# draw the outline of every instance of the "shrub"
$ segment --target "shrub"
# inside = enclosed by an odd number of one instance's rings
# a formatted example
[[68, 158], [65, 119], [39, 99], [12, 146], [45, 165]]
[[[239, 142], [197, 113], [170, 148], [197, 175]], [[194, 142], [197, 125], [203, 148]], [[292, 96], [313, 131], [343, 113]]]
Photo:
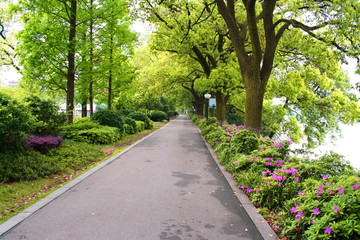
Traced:
[[124, 116], [128, 116], [130, 113], [135, 112], [134, 110], [130, 109], [119, 109], [121, 110], [117, 110], [120, 114]]
[[256, 135], [253, 131], [247, 130], [240, 130], [233, 135], [231, 141], [231, 149], [235, 151], [237, 153], [249, 154], [253, 151], [258, 149], [259, 145], [259, 143], [258, 139]]
[[[63, 128], [63, 132], [62, 133], [64, 138], [71, 139], [80, 142], [90, 143], [97, 144], [109, 144], [117, 141], [121, 139], [123, 135], [118, 128], [106, 126], [102, 126], [98, 123], [90, 122], [91, 124], [87, 123], [71, 125]], [[75, 125], [81, 125], [78, 127]]]
[[60, 132], [60, 127], [66, 123], [66, 113], [59, 113], [59, 108], [54, 101], [47, 99], [42, 99], [36, 96], [31, 96], [24, 99], [27, 104], [27, 107], [31, 113], [36, 119], [36, 126], [32, 133], [43, 136], [48, 135], [56, 135]]
[[125, 123], [123, 117], [120, 113], [120, 112], [112, 110], [101, 110], [96, 112], [91, 116], [91, 120], [99, 122], [102, 125], [107, 125], [105, 126], [115, 127], [119, 129], [122, 134], [124, 133], [124, 125]]
[[359, 213], [360, 201], [359, 189], [360, 181], [357, 176], [349, 176], [345, 175], [340, 177], [325, 177], [320, 181], [310, 179], [306, 181], [304, 191], [300, 192], [296, 197], [288, 201], [282, 215], [284, 216], [282, 234], [289, 239], [314, 239], [312, 240], [321, 239], [360, 239], [360, 217]]
[[9, 151], [17, 151], [22, 149], [26, 134], [30, 132], [34, 129], [35, 125], [35, 118], [33, 117], [25, 106], [12, 99], [8, 96], [0, 92], [0, 152]]
[[97, 122], [88, 121], [88, 122], [79, 123], [65, 126], [62, 129], [62, 133], [63, 137], [68, 139], [72, 139], [76, 141], [89, 143], [100, 144], [109, 144], [117, 141], [121, 139], [122, 134], [118, 128], [106, 126], [102, 126]]
[[52, 149], [60, 146], [63, 142], [61, 138], [60, 137], [48, 136], [37, 136], [33, 135], [29, 138], [27, 139], [26, 146], [30, 149], [38, 151], [42, 153], [45, 153]]
[[157, 122], [161, 122], [165, 120], [166, 120], [167, 116], [167, 114], [165, 112], [161, 111], [154, 110], [156, 111], [151, 111], [150, 114], [150, 116], [149, 116], [151, 120]]
[[91, 121], [90, 117], [84, 117], [80, 118], [75, 118], [73, 123], [76, 124], [82, 123], [89, 122]]
[[128, 130], [125, 129], [125, 132], [128, 134], [133, 134], [137, 132], [137, 130], [136, 121], [134, 119], [127, 117], [125, 117], [124, 120], [125, 120], [125, 124], [128, 125]]
[[141, 132], [145, 130], [145, 123], [141, 121], [135, 121], [136, 123], [136, 128], [138, 132]]
[[144, 122], [145, 126], [145, 129], [151, 129], [153, 128], [153, 124], [151, 120], [150, 120], [146, 114], [139, 112], [133, 112], [128, 115], [128, 117], [129, 117], [137, 121], [141, 121]]
[[10, 153], [0, 154], [0, 181], [5, 183], [26, 180], [34, 180], [42, 177], [51, 176], [51, 175], [69, 171], [79, 170], [85, 167], [90, 163], [98, 160], [104, 154], [99, 148], [88, 144], [75, 142], [66, 140], [63, 145], [58, 148], [55, 148], [49, 151], [45, 154], [35, 151], [28, 151], [21, 153]]
[[57, 173], [61, 170], [60, 163], [54, 160], [39, 152], [35, 151], [28, 151], [23, 153], [14, 153], [0, 154], [0, 182], [9, 182], [25, 180], [32, 180], [43, 177], [53, 174]]

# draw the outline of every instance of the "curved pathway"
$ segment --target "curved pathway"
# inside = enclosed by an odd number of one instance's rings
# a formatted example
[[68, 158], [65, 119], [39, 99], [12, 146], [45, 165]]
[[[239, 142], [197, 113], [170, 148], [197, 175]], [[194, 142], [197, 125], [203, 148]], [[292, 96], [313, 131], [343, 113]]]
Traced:
[[166, 240], [217, 240], [248, 239], [259, 240], [263, 239], [259, 231], [252, 221], [216, 164], [195, 126], [187, 116], [181, 116], [136, 145], [126, 152], [117, 156], [103, 167], [82, 180], [32, 214], [13, 228], [2, 235], [0, 239], [61, 240], [153, 240], [157, 239]]

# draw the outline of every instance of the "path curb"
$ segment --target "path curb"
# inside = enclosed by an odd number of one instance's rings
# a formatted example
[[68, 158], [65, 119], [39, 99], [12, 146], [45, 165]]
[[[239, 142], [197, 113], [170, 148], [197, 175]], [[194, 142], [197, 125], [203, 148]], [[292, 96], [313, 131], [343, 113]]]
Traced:
[[265, 240], [279, 240], [278, 236], [266, 221], [261, 214], [258, 213], [256, 208], [245, 193], [242, 192], [238, 187], [236, 182], [233, 178], [231, 174], [227, 171], [224, 166], [220, 164], [220, 161], [217, 156], [214, 150], [201, 134], [201, 130], [199, 129], [200, 134], [208, 149], [212, 157], [221, 171], [223, 175], [227, 181], [235, 195], [257, 228], [264, 239]]
[[40, 200], [8, 220], [0, 225], [0, 237], [7, 232], [19, 224], [24, 220], [48, 204], [60, 196], [91, 175], [114, 161], [120, 156], [124, 154], [131, 149], [140, 143], [156, 133], [164, 127], [168, 125], [170, 122], [165, 125], [159, 129], [146, 136], [138, 141], [132, 144], [120, 152], [111, 157], [100, 164], [94, 167], [87, 171], [53, 192], [44, 198]]

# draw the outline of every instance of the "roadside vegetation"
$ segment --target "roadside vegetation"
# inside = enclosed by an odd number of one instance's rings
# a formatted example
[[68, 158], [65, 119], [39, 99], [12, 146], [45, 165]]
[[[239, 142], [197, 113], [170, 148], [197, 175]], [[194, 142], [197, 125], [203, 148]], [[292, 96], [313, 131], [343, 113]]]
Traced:
[[[25, 97], [20, 101], [0, 91], [1, 118], [0, 125], [1, 130], [0, 135], [1, 142], [0, 163], [0, 222], [4, 221], [33, 203], [85, 170], [90, 168], [114, 153], [122, 149], [132, 142], [152, 132], [154, 128], [154, 124], [147, 114], [131, 110], [116, 111], [112, 110], [102, 110], [97, 112], [90, 117], [76, 119], [73, 125], [65, 125], [65, 114], [60, 112], [55, 102], [35, 96]], [[156, 118], [157, 122], [162, 122], [167, 117], [167, 113], [162, 113], [162, 118]], [[127, 116], [123, 114], [127, 112], [132, 112]]]
[[360, 182], [359, 171], [355, 169], [340, 155], [333, 152], [314, 158], [300, 157], [290, 150], [291, 140], [276, 141], [266, 137], [258, 138], [256, 134], [242, 126], [231, 125], [217, 126], [215, 118], [211, 118], [207, 121], [193, 116], [193, 120], [201, 130], [204, 137], [214, 149], [220, 161], [233, 176], [239, 187], [251, 200], [268, 222], [279, 235], [283, 239], [305, 240], [312, 239], [360, 239], [360, 192], [359, 188]]

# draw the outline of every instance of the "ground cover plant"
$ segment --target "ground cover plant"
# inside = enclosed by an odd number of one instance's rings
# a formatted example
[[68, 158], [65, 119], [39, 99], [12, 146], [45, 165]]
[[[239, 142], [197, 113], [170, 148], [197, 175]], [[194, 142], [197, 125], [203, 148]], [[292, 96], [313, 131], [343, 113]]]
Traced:
[[360, 194], [359, 187], [360, 181], [358, 172], [340, 155], [332, 152], [313, 159], [296, 157], [290, 150], [291, 140], [277, 141], [266, 138], [255, 139], [253, 133], [242, 126], [226, 125], [222, 127], [218, 127], [213, 119], [201, 120], [193, 118], [201, 130], [204, 137], [215, 150], [221, 163], [225, 166], [226, 170], [232, 173], [234, 178], [238, 183], [239, 188], [244, 191], [282, 239], [360, 239]]

